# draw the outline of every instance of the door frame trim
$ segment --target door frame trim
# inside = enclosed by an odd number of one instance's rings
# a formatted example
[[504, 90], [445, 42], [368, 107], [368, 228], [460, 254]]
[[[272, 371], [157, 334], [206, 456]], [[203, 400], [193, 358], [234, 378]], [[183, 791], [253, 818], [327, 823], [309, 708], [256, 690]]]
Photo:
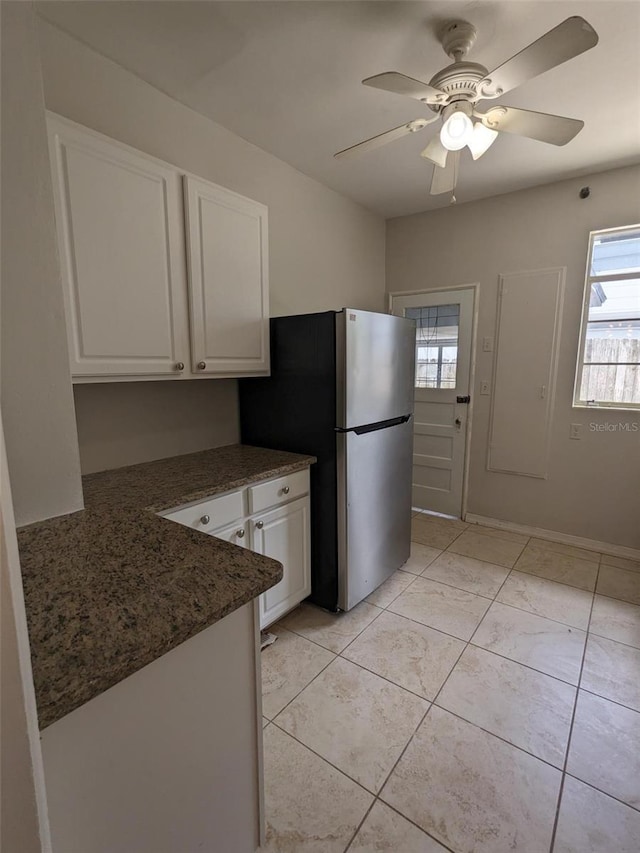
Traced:
[[472, 291], [473, 299], [470, 351], [469, 378], [469, 391], [471, 395], [465, 433], [465, 450], [463, 464], [463, 473], [461, 511], [461, 517], [464, 521], [467, 511], [470, 470], [470, 451], [475, 395], [476, 346], [479, 308], [480, 300], [480, 282], [472, 282], [459, 285], [450, 285], [439, 287], [387, 292], [387, 313], [393, 313], [393, 301], [395, 297], [416, 296], [414, 295], [445, 293], [452, 291], [467, 290]]

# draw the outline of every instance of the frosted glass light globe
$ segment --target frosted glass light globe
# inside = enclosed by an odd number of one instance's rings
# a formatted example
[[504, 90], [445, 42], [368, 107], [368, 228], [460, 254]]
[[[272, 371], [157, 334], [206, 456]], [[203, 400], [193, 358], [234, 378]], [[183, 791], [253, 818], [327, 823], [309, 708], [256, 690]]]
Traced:
[[443, 145], [447, 150], [454, 151], [461, 150], [470, 141], [473, 131], [473, 124], [470, 118], [462, 112], [453, 112], [444, 123], [440, 132], [440, 139]]

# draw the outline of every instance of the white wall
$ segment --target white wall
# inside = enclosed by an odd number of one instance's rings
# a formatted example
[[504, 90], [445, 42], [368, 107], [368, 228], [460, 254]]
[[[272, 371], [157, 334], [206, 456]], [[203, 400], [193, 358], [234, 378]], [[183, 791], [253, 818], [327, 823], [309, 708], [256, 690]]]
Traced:
[[2, 135], [1, 140], [2, 216], [1, 307], [2, 319], [2, 363], [0, 390], [16, 520], [19, 525], [70, 512], [82, 507], [79, 458], [67, 353], [62, 292], [56, 244], [52, 191], [47, 144], [42, 83], [35, 23], [30, 3], [2, 2]]
[[82, 471], [88, 473], [197, 451], [206, 448], [239, 442], [237, 383], [232, 380], [193, 380], [175, 382], [115, 383], [75, 386], [74, 391]]
[[[174, 100], [42, 20], [40, 29], [46, 108], [263, 203], [269, 206], [270, 254], [270, 302], [272, 316], [327, 310], [347, 305], [372, 310], [384, 310], [384, 220]], [[115, 392], [104, 386], [76, 388], [83, 471], [127, 463], [141, 450], [146, 431], [140, 424], [140, 409], [129, 391]], [[182, 448], [197, 449], [193, 440], [197, 434], [203, 448], [219, 443], [219, 429], [210, 419], [211, 407], [201, 407], [201, 392], [194, 393], [191, 403], [177, 381], [162, 391], [151, 389], [151, 382], [141, 386], [143, 399], [164, 395], [168, 420], [153, 402], [157, 430], [165, 432], [165, 441], [157, 446], [162, 455], [185, 452]], [[119, 420], [118, 442], [123, 452], [101, 455], [96, 443], [87, 437], [87, 422], [96, 424], [100, 412], [105, 412], [108, 400], [112, 424]], [[173, 424], [170, 409], [179, 403], [192, 422], [190, 444], [180, 435], [174, 445], [169, 434]], [[235, 398], [228, 394], [222, 434], [228, 437], [228, 424], [238, 417]], [[212, 382], [206, 382], [217, 402], [222, 398]], [[127, 430], [132, 438], [127, 448]]]
[[[609, 422], [640, 423], [640, 413], [595, 411], [571, 408], [589, 231], [640, 222], [640, 166], [635, 166], [388, 221], [387, 226], [387, 287], [390, 292], [430, 289], [480, 281], [480, 298], [471, 449], [468, 512], [636, 548], [640, 546], [640, 432], [591, 432], [588, 424]], [[491, 378], [493, 354], [481, 351], [482, 336], [495, 334], [497, 290], [499, 273], [566, 265], [567, 275], [548, 480], [543, 480], [486, 471], [490, 397], [479, 395], [479, 382]], [[584, 423], [582, 440], [569, 440], [570, 423]], [[591, 196], [583, 201], [577, 196], [580, 187], [591, 186]]]

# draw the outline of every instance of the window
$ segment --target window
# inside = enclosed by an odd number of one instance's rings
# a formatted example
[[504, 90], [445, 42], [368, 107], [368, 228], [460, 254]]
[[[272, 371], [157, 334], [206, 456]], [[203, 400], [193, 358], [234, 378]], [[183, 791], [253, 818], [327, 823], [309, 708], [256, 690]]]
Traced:
[[406, 308], [405, 316], [416, 321], [416, 374], [415, 387], [420, 388], [456, 389], [459, 320], [460, 306], [456, 304]]
[[640, 408], [640, 225], [620, 229], [592, 232], [590, 240], [578, 365], [573, 405], [629, 409]]

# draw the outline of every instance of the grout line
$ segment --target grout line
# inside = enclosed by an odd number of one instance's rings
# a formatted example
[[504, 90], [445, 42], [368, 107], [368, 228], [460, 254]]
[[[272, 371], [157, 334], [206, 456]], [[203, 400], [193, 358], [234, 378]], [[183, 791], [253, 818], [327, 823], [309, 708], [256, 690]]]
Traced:
[[[565, 757], [562, 769], [562, 774], [556, 807], [549, 853], [553, 853], [554, 849], [565, 782], [573, 732], [582, 677], [586, 655], [587, 643], [585, 642], [582, 655], [578, 681], [578, 688], [576, 691], [565, 752]], [[592, 597], [590, 610], [586, 629], [588, 633], [595, 600], [595, 588]], [[599, 576], [600, 566], [598, 566], [596, 577], [596, 589]]]
[[577, 682], [572, 682], [566, 679], [537, 668], [531, 665], [494, 650], [471, 640], [468, 642], [473, 648], [490, 653], [505, 660], [515, 663], [531, 671], [541, 675], [546, 676], [566, 685], [577, 689]]
[[606, 791], [605, 791], [569, 772], [565, 772], [565, 776], [573, 779], [585, 785], [590, 788], [632, 810], [632, 811], [640, 813], [640, 808], [632, 805], [616, 796]]
[[375, 796], [362, 819], [358, 824], [349, 841], [344, 849], [344, 853], [348, 853], [348, 851], [363, 825], [368, 817], [374, 806], [378, 801], [378, 798], [379, 797]]
[[413, 820], [403, 813], [397, 808], [379, 796], [375, 798], [385, 806], [393, 811], [406, 821], [414, 826], [429, 838], [435, 841], [441, 847], [449, 853], [458, 853], [458, 852], [441, 840], [427, 831]]
[[[515, 571], [522, 575], [529, 577], [534, 577], [540, 580], [551, 583], [555, 583], [565, 587], [590, 594], [595, 594], [595, 584], [593, 590], [586, 589], [555, 579], [545, 577], [538, 575], [520, 569], [519, 570], [515, 564], [511, 571]], [[595, 564], [599, 571], [599, 564]]]
[[312, 747], [300, 740], [297, 736], [274, 721], [271, 721], [271, 725], [293, 739], [297, 743], [303, 747], [350, 781], [355, 784], [372, 797], [377, 798], [377, 794], [358, 781], [318, 752]]
[[[462, 591], [472, 595], [475, 595], [481, 598], [493, 601], [495, 600], [495, 596], [491, 596], [487, 594], [473, 591], [464, 588], [460, 586], [457, 586], [452, 583], [448, 583], [439, 579], [427, 577], [429, 576], [422, 574], [417, 577], [421, 577], [433, 583], [438, 583], [448, 587]], [[507, 569], [507, 574], [509, 574], [511, 570], [506, 567], [499, 567]], [[425, 571], [431, 567], [427, 566]], [[500, 589], [502, 584], [501, 582]]]
[[[527, 610], [524, 608], [517, 605], [501, 601], [496, 597], [495, 601], [499, 604], [539, 618], [545, 619], [570, 629], [580, 631], [586, 634], [588, 633], [588, 629], [579, 627], [565, 622], [563, 622], [548, 616], [544, 616], [531, 610]], [[587, 592], [589, 595], [588, 591], [580, 590], [583, 592]]]
[[598, 698], [602, 699], [615, 705], [640, 715], [640, 708], [635, 708], [622, 702], [613, 699], [608, 696], [598, 693], [592, 689], [588, 689], [583, 687], [578, 687], [583, 693], [587, 693]]

